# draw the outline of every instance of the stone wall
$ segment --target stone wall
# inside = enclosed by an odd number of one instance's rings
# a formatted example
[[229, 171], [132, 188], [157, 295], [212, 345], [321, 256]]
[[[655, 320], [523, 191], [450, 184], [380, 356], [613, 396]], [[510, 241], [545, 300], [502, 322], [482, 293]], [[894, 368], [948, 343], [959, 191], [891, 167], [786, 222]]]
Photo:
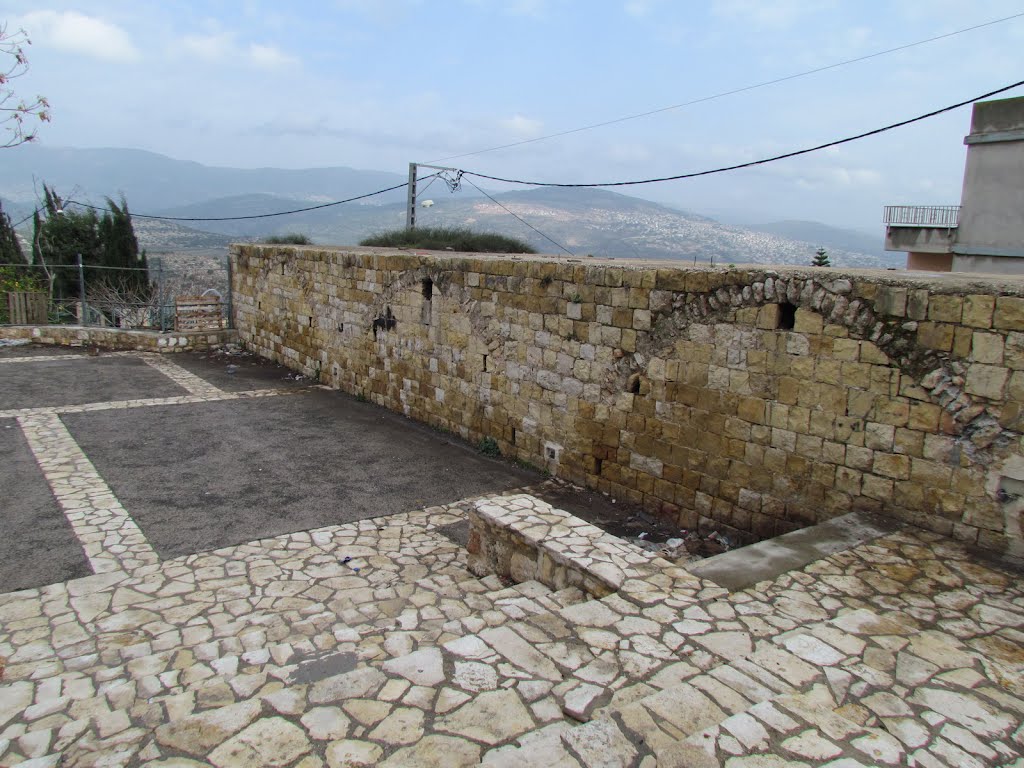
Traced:
[[683, 527], [714, 527], [745, 541], [763, 539], [858, 509], [876, 510], [999, 552], [1023, 555], [1024, 459], [1020, 438], [1024, 397], [1024, 281], [1005, 279], [916, 278], [904, 274], [789, 268], [703, 268], [582, 259], [406, 253], [369, 249], [327, 250], [248, 245], [234, 247], [234, 304], [240, 340], [251, 349], [319, 380], [476, 442], [489, 437], [507, 455], [677, 519]]
[[217, 348], [235, 340], [234, 329], [162, 333], [155, 331], [95, 327], [48, 325], [44, 326], [0, 326], [0, 338], [11, 340], [26, 340], [36, 343], [71, 347], [96, 346], [108, 349], [160, 352], [202, 351]]

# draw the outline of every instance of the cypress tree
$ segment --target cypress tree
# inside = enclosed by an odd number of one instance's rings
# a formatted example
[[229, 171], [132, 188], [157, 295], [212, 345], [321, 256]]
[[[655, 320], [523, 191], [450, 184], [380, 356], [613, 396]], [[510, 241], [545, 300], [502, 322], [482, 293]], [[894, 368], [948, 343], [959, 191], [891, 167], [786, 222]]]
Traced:
[[17, 264], [26, 263], [20, 243], [9, 216], [4, 211], [0, 202], [0, 263], [7, 264]]
[[108, 210], [99, 221], [99, 235], [102, 246], [102, 266], [120, 269], [125, 271], [110, 273], [111, 277], [116, 278], [116, 285], [133, 294], [137, 294], [141, 300], [147, 300], [151, 294], [151, 286], [148, 275], [148, 266], [145, 251], [140, 251], [126, 201], [122, 198], [120, 206], [113, 199], [107, 198]]

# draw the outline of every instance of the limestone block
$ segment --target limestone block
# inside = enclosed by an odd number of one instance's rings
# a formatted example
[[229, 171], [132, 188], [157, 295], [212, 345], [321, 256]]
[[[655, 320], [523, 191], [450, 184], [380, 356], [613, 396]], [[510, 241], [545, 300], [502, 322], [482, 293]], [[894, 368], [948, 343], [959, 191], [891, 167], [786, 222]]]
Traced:
[[991, 399], [1001, 399], [1004, 395], [1010, 371], [1003, 367], [974, 363], [968, 369], [964, 389], [967, 393], [977, 395]]
[[872, 471], [876, 474], [896, 479], [905, 480], [910, 478], [910, 458], [904, 455], [890, 454], [879, 452], [875, 453]]
[[862, 478], [862, 494], [870, 498], [885, 502], [892, 499], [894, 483], [892, 479], [880, 477], [872, 474], [865, 474]]
[[889, 365], [891, 361], [887, 355], [873, 343], [869, 341], [863, 341], [861, 344], [860, 358], [861, 362], [878, 365]]
[[910, 407], [908, 403], [881, 398], [877, 398], [871, 416], [872, 420], [881, 423], [901, 427], [908, 423]]
[[795, 315], [794, 332], [800, 334], [809, 334], [816, 335], [822, 333], [824, 324], [822, 316], [816, 312], [802, 308], [798, 308]]
[[992, 324], [995, 301], [995, 297], [988, 295], [970, 295], [964, 297], [962, 322], [965, 325], [977, 328], [990, 328]]
[[636, 330], [645, 331], [649, 330], [651, 327], [651, 320], [652, 316], [650, 310], [644, 309], [635, 309], [633, 312], [632, 328]]
[[1014, 401], [1020, 402], [1024, 402], [1024, 371], [1014, 371], [1010, 377], [1007, 392], [1008, 397]]
[[993, 328], [1019, 331], [1024, 329], [1024, 298], [1003, 296], [996, 299], [993, 320]]
[[847, 467], [837, 467], [835, 475], [835, 488], [852, 496], [858, 496], [861, 491], [861, 483], [862, 473], [858, 470]]
[[907, 289], [887, 286], [881, 286], [876, 290], [874, 306], [877, 313], [883, 315], [889, 315], [897, 317], [905, 317], [907, 305]]
[[755, 324], [757, 328], [767, 330], [774, 330], [778, 328], [779, 308], [779, 304], [771, 303], [763, 306], [759, 308]]
[[954, 340], [952, 350], [954, 356], [960, 358], [968, 358], [971, 353], [973, 337], [973, 332], [969, 327], [957, 326], [954, 332]]
[[865, 436], [865, 446], [870, 449], [886, 451], [891, 451], [894, 445], [895, 429], [892, 425], [884, 424], [876, 422], [866, 422], [864, 430]]
[[927, 348], [947, 352], [952, 350], [954, 333], [954, 326], [945, 323], [923, 322], [919, 325], [917, 335], [918, 343]]
[[929, 302], [928, 311], [928, 319], [934, 321], [941, 322], [958, 323], [962, 322], [963, 306], [963, 300], [960, 296], [952, 295], [932, 295]]
[[976, 362], [995, 365], [1002, 365], [1004, 356], [1004, 337], [999, 334], [980, 332], [975, 331], [972, 335], [972, 341], [970, 359]]
[[1006, 335], [1002, 363], [1012, 370], [1020, 370], [1024, 369], [1024, 333], [1016, 332], [1011, 332]]
[[924, 320], [927, 315], [929, 300], [929, 292], [924, 289], [909, 290], [907, 304], [907, 317], [913, 320]]

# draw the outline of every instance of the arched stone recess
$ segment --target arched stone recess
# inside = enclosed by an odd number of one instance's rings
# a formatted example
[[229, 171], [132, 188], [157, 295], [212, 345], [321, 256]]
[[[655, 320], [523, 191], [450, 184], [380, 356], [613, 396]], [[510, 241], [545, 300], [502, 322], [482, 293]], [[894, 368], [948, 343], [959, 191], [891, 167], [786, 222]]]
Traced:
[[635, 389], [636, 376], [646, 376], [652, 358], [671, 356], [673, 344], [693, 326], [733, 322], [736, 311], [776, 304], [787, 304], [819, 314], [825, 323], [845, 327], [851, 339], [872, 342], [904, 376], [910, 377], [948, 417], [946, 431], [954, 435], [969, 459], [985, 466], [1003, 458], [1014, 441], [1020, 439], [1021, 433], [1001, 423], [1003, 403], [972, 397], [965, 389], [968, 363], [921, 344], [918, 338], [919, 321], [878, 313], [873, 302], [856, 296], [852, 282], [846, 278], [826, 279], [782, 276], [766, 271], [763, 278], [746, 285], [733, 285], [703, 292], [653, 290], [651, 294], [652, 330], [638, 334], [635, 353], [622, 355], [608, 370], [602, 392], [609, 401], [622, 392]]

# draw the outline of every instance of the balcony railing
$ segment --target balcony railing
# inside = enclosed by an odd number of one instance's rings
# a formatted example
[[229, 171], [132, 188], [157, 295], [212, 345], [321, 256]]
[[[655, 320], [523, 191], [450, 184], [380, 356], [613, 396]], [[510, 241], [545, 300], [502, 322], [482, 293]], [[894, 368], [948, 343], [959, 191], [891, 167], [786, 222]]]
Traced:
[[957, 228], [961, 206], [895, 206], [885, 206], [884, 213], [884, 224], [889, 226]]

